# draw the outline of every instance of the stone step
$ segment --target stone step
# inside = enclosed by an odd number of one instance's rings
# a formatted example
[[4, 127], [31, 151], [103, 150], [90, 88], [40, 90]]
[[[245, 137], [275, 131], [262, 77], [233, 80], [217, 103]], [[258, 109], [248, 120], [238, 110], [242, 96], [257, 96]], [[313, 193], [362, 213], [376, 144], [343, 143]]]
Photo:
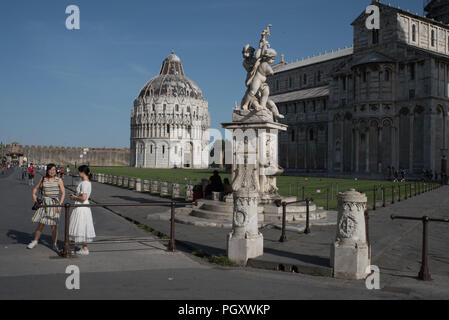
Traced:
[[190, 215], [195, 217], [199, 217], [205, 219], [207, 219], [225, 221], [231, 222], [233, 217], [233, 213], [231, 211], [230, 213], [213, 211], [208, 210], [204, 210], [200, 208], [194, 208], [191, 213]]

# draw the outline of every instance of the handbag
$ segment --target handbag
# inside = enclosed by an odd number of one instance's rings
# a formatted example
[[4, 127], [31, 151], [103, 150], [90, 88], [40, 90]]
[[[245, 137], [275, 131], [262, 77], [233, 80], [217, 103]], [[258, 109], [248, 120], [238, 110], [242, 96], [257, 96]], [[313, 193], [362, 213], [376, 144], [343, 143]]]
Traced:
[[39, 189], [40, 193], [40, 194], [37, 199], [37, 202], [35, 202], [32, 208], [33, 212], [34, 211], [38, 210], [43, 203], [43, 186], [44, 178], [42, 178], [41, 185]]

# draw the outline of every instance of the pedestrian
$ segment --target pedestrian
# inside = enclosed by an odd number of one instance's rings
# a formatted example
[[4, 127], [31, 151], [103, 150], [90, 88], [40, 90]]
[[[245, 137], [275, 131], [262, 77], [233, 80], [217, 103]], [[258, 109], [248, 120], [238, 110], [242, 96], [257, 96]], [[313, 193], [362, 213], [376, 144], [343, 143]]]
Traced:
[[228, 178], [225, 178], [224, 181], [223, 185], [224, 191], [224, 195], [232, 194], [233, 191], [232, 186], [230, 183]]
[[[73, 210], [70, 219], [69, 233], [71, 244], [82, 244], [82, 248], [76, 252], [76, 254], [83, 255], [89, 255], [89, 252], [87, 244], [93, 241], [96, 236], [93, 221], [91, 210], [89, 207], [78, 207]], [[90, 180], [92, 175], [88, 166], [83, 165], [78, 168], [78, 170], [81, 181], [77, 187], [77, 193], [70, 196], [70, 199], [75, 201], [75, 204], [89, 204], [89, 198], [91, 194], [92, 188]]]
[[27, 176], [27, 165], [24, 164], [21, 169], [22, 173], [22, 181], [26, 181], [25, 180]]
[[31, 163], [27, 170], [28, 174], [28, 184], [31, 186], [35, 185], [34, 184], [35, 168], [33, 164], [34, 163]]
[[[42, 205], [62, 205], [65, 197], [65, 189], [63, 183], [63, 181], [56, 176], [56, 166], [50, 163], [47, 167], [46, 174], [34, 188], [32, 194], [33, 203], [38, 203], [36, 192], [40, 189], [42, 194]], [[35, 232], [34, 240], [28, 245], [27, 249], [33, 249], [37, 245], [43, 229], [45, 225], [51, 226], [52, 232], [53, 249], [59, 254], [59, 249], [57, 246], [57, 236], [58, 238], [57, 228], [60, 216], [61, 207], [51, 207], [47, 208], [41, 207], [36, 210], [31, 222], [38, 223], [38, 226]]]
[[2, 165], [2, 175], [4, 175], [6, 170], [6, 165], [4, 162]]
[[212, 186], [211, 187], [213, 192], [223, 192], [223, 184], [220, 176], [218, 171], [216, 170], [214, 170], [213, 174], [209, 179], [211, 183]]

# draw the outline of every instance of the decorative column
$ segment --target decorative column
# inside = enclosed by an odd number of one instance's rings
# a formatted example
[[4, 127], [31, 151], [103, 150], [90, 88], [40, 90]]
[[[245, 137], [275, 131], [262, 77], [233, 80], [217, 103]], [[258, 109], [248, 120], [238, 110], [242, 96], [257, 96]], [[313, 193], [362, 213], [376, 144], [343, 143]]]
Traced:
[[[234, 110], [231, 123], [223, 123], [222, 127], [232, 131], [233, 178], [232, 183], [234, 204], [233, 209], [233, 224], [231, 233], [227, 237], [227, 250], [228, 258], [238, 264], [245, 265], [249, 259], [263, 255], [263, 236], [258, 229], [258, 205], [260, 200], [267, 201], [274, 201], [281, 196], [277, 195], [276, 176], [283, 172], [277, 163], [278, 131], [287, 131], [287, 126], [275, 121], [283, 118], [273, 101], [269, 100], [269, 87], [265, 80], [258, 77], [259, 88], [265, 88], [259, 97], [250, 90], [251, 84], [243, 97], [241, 106], [236, 106]], [[270, 65], [275, 61], [277, 54], [275, 50], [270, 47], [266, 39], [271, 33], [271, 24], [262, 33], [259, 52], [261, 58], [260, 63], [254, 64], [255, 59], [254, 50], [244, 49], [245, 60], [243, 64], [247, 73], [247, 81], [256, 81], [256, 71], [270, 74], [274, 73]], [[287, 149], [289, 144], [289, 137], [287, 136]], [[289, 162], [287, 157], [287, 168]]]
[[367, 242], [366, 232], [365, 217], [364, 213], [366, 208], [367, 199], [366, 195], [355, 191], [355, 189], [351, 189], [345, 193], [341, 193], [337, 196], [338, 204], [338, 217], [336, 239], [334, 243], [331, 247], [331, 255], [330, 260], [333, 267], [333, 274], [335, 278], [348, 279], [365, 279], [369, 272], [367, 274], [367, 267], [370, 266], [370, 248]]

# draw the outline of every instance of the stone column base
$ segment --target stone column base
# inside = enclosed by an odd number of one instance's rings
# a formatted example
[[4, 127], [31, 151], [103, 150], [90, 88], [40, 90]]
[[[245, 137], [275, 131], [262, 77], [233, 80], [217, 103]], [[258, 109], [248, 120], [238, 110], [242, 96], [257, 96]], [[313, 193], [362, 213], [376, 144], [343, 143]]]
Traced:
[[370, 273], [365, 272], [367, 268], [370, 264], [369, 249], [368, 245], [341, 245], [335, 242], [331, 247], [330, 263], [333, 268], [333, 274], [335, 278], [353, 280], [365, 279]]
[[227, 237], [227, 252], [229, 260], [230, 260], [240, 265], [246, 265], [248, 259], [255, 258], [263, 255], [263, 236], [264, 235], [260, 234], [251, 238], [244, 238], [246, 239], [239, 238], [235, 238], [231, 232]]

